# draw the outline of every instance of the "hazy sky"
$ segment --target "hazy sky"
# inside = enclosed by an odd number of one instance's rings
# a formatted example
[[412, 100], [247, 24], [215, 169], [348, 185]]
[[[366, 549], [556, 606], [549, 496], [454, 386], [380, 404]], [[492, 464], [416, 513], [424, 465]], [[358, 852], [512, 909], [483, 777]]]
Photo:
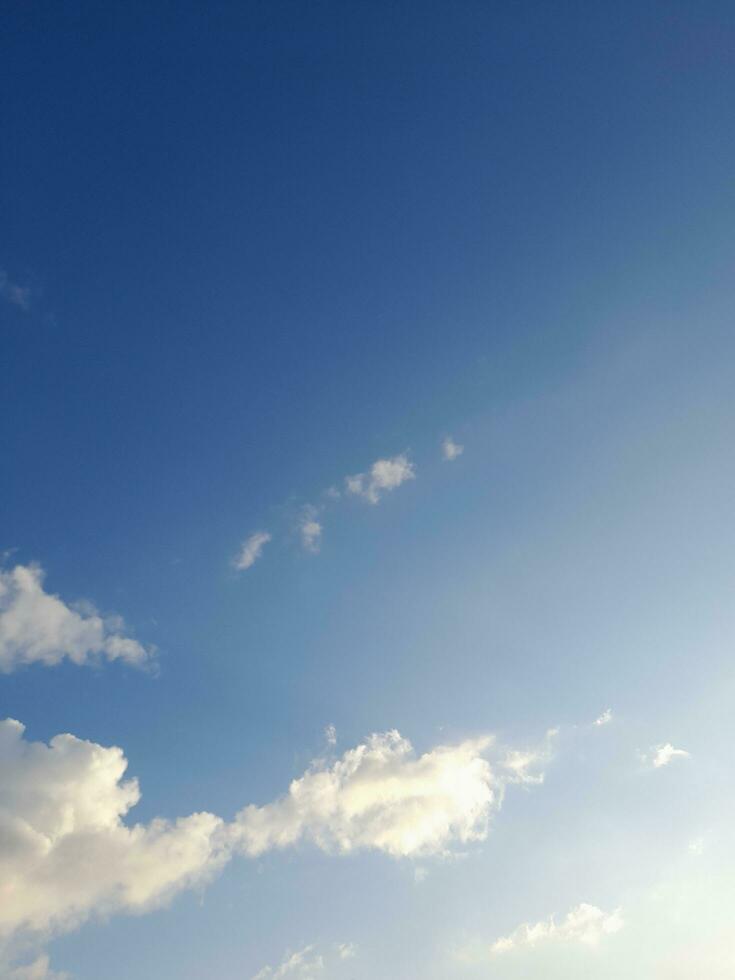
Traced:
[[687, 980], [735, 978], [733, 780], [735, 304], [735, 8], [729, 3], [274, 2], [254, 3], [9, 3], [0, 42], [0, 368], [0, 894], [0, 976], [5, 980]]

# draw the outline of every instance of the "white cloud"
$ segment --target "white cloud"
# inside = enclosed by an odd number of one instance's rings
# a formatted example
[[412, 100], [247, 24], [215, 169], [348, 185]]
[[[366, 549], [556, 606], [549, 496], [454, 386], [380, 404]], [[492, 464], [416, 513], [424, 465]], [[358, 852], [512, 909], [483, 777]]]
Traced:
[[[308, 839], [327, 852], [344, 853], [359, 849], [376, 849], [396, 858], [448, 854], [454, 844], [484, 840], [491, 816], [500, 808], [507, 784], [529, 781], [530, 754], [525, 765], [508, 765], [508, 753], [497, 750], [489, 737], [438, 747], [418, 757], [409, 742], [394, 731], [372, 736], [330, 765], [318, 760], [292, 784], [286, 795], [265, 806], [247, 806], [228, 824], [212, 813], [200, 812], [173, 821], [160, 818], [128, 826], [126, 818], [141, 796], [136, 779], [125, 779], [127, 762], [121, 750], [60, 733], [47, 744], [27, 742], [21, 722], [0, 721], [0, 951], [21, 934], [34, 936], [38, 942], [76, 927], [92, 916], [144, 912], [166, 902], [181, 890], [207, 883], [236, 852], [252, 857]], [[491, 764], [485, 756], [492, 751], [498, 759]]]
[[417, 757], [409, 741], [395, 731], [370, 736], [366, 742], [348, 751], [329, 767], [317, 761], [302, 777], [293, 781], [286, 796], [262, 807], [248, 806], [235, 817], [240, 849], [254, 857], [269, 849], [290, 846], [305, 837], [326, 851], [346, 853], [358, 849], [378, 849], [394, 857], [415, 857], [446, 852], [453, 843], [483, 840], [487, 835], [490, 815], [500, 808], [506, 785], [532, 779], [527, 770], [534, 760], [529, 756], [523, 767], [513, 768], [500, 761], [494, 768], [484, 756], [494, 742], [490, 737], [468, 740], [455, 746], [442, 746]]
[[447, 436], [442, 442], [442, 456], [445, 461], [452, 461], [459, 457], [464, 451], [464, 446], [456, 443], [451, 436]]
[[415, 467], [405, 454], [400, 454], [390, 459], [379, 459], [373, 463], [368, 473], [362, 473], [347, 477], [345, 481], [347, 492], [361, 497], [372, 504], [377, 504], [384, 492], [395, 489], [403, 483], [415, 478]]
[[19, 565], [8, 571], [0, 570], [0, 672], [9, 672], [25, 664], [39, 662], [49, 666], [57, 664], [66, 657], [78, 665], [87, 665], [103, 658], [110, 660], [120, 659], [130, 664], [143, 665], [151, 659], [152, 651], [121, 632], [125, 626], [119, 617], [101, 617], [88, 602], [73, 608], [56, 596], [46, 592], [43, 587], [43, 573], [40, 567]]
[[553, 917], [533, 924], [524, 923], [519, 926], [508, 936], [500, 938], [492, 944], [491, 953], [500, 954], [525, 947], [535, 947], [540, 944], [555, 943], [579, 943], [587, 945], [596, 945], [603, 936], [617, 932], [624, 926], [620, 908], [609, 914], [595, 906], [583, 903], [570, 910], [560, 924], [556, 924]]
[[268, 978], [274, 980], [288, 976], [301, 978], [306, 980], [323, 971], [324, 967], [323, 957], [315, 952], [312, 944], [294, 953], [288, 951], [278, 967], [266, 966], [255, 975], [251, 980], [264, 980]]
[[31, 290], [27, 287], [22, 287], [11, 281], [6, 271], [0, 268], [0, 296], [13, 305], [26, 312], [30, 309], [31, 299]]
[[607, 707], [602, 713], [594, 722], [594, 725], [599, 727], [606, 725], [611, 722], [613, 717], [613, 713], [611, 709]]
[[324, 734], [327, 744], [332, 747], [336, 745], [337, 741], [337, 734], [335, 726], [333, 724], [329, 724], [325, 729]]
[[547, 757], [548, 751], [548, 741], [549, 737], [547, 733], [547, 746], [543, 752], [536, 750], [511, 750], [507, 752], [501, 762], [502, 768], [508, 775], [508, 781], [521, 784], [541, 784], [544, 779], [543, 773], [534, 771], [541, 761]]
[[305, 550], [312, 553], [318, 553], [321, 543], [322, 527], [321, 523], [317, 520], [318, 512], [317, 508], [312, 505], [308, 505], [303, 508], [300, 520], [299, 529], [302, 545]]
[[271, 535], [267, 532], [262, 531], [254, 533], [247, 538], [243, 543], [240, 551], [233, 561], [234, 567], [238, 570], [245, 570], [251, 567], [259, 558], [265, 545], [272, 540]]
[[670, 742], [653, 747], [650, 755], [643, 757], [655, 768], [660, 768], [666, 766], [675, 758], [690, 758], [690, 753], [685, 750], [675, 748]]
[[325, 970], [329, 970], [329, 975], [334, 975], [331, 968], [337, 966], [340, 961], [353, 958], [356, 954], [356, 945], [349, 943], [343, 943], [332, 946], [320, 953], [313, 943], [296, 952], [287, 951], [282, 960], [278, 966], [266, 966], [253, 976], [252, 980], [280, 980], [285, 977], [301, 980], [313, 980], [317, 977], [325, 977]]
[[0, 937], [8, 939], [21, 929], [42, 936], [74, 928], [93, 914], [104, 915], [118, 911], [141, 912], [164, 902], [178, 891], [207, 879], [227, 858], [224, 822], [210, 813], [198, 813], [174, 822], [158, 819], [129, 827], [122, 820], [141, 797], [136, 779], [123, 779], [127, 763], [120, 748], [108, 748], [65, 734], [56, 735], [49, 743], [30, 743], [23, 738], [24, 726], [15, 720], [0, 721]]

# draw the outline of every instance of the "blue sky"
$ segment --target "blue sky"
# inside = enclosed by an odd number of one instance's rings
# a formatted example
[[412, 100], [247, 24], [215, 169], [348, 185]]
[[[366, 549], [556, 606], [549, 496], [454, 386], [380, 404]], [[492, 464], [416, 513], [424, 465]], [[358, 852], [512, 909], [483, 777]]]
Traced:
[[0, 446], [0, 720], [0, 745], [0, 973], [6, 978], [296, 980], [496, 979], [678, 980], [735, 976], [727, 910], [735, 899], [732, 829], [733, 463], [735, 138], [732, 125], [734, 9], [727, 3], [279, 3], [9, 6], [2, 43], [3, 139], [0, 148]]

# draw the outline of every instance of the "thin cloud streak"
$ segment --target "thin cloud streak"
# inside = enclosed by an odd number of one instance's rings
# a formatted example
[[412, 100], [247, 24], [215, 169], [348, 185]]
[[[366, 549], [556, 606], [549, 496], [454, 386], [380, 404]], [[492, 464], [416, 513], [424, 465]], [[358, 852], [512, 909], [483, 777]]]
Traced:
[[252, 534], [243, 542], [239, 553], [233, 560], [233, 565], [236, 570], [241, 571], [249, 569], [261, 557], [264, 546], [273, 539], [269, 533], [264, 531], [260, 531]]
[[618, 932], [623, 926], [622, 910], [618, 909], [611, 913], [606, 913], [594, 905], [583, 903], [571, 909], [558, 925], [552, 917], [534, 924], [524, 923], [517, 927], [510, 935], [498, 939], [491, 945], [491, 952], [496, 955], [505, 954], [526, 947], [532, 948], [551, 943], [564, 943], [594, 946], [605, 936]]

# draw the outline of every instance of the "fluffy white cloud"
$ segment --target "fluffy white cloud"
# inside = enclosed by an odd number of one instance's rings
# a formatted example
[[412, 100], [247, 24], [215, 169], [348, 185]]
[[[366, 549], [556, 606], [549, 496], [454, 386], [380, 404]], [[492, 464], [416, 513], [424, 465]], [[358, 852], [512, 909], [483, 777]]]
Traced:
[[603, 936], [617, 932], [624, 926], [620, 908], [609, 914], [595, 906], [583, 903], [570, 910], [561, 923], [557, 924], [552, 917], [534, 924], [524, 923], [519, 926], [508, 936], [500, 938], [493, 943], [491, 950], [494, 954], [500, 954], [524, 947], [535, 947], [540, 944], [553, 943], [579, 943], [587, 945], [596, 945]]
[[413, 857], [443, 853], [455, 842], [465, 843], [485, 839], [491, 814], [500, 807], [507, 783], [532, 780], [528, 767], [539, 761], [530, 754], [522, 761], [508, 756], [494, 766], [484, 757], [494, 742], [490, 737], [468, 740], [455, 746], [442, 746], [417, 757], [409, 741], [395, 731], [370, 736], [366, 742], [348, 751], [329, 767], [317, 762], [300, 778], [293, 781], [286, 796], [262, 807], [248, 806], [237, 815], [235, 823], [239, 847], [249, 856], [257, 856], [267, 850], [289, 846], [306, 837], [326, 851], [346, 853], [358, 849], [377, 849], [396, 857]]
[[612, 721], [613, 715], [611, 708], [606, 708], [599, 717], [595, 720], [594, 725], [600, 727], [606, 725]]
[[374, 462], [368, 473], [362, 473], [347, 477], [345, 481], [347, 492], [361, 497], [372, 504], [377, 504], [384, 492], [395, 489], [403, 483], [415, 478], [415, 467], [404, 453], [389, 459], [380, 459]]
[[172, 822], [160, 819], [128, 827], [122, 819], [140, 798], [136, 780], [123, 778], [127, 763], [119, 747], [108, 748], [65, 734], [55, 736], [48, 745], [24, 740], [24, 726], [15, 720], [0, 721], [0, 937], [6, 940], [19, 931], [46, 934], [72, 929], [93, 913], [103, 915], [118, 911], [144, 911], [164, 901], [183, 888], [207, 879], [227, 857], [224, 822], [210, 813], [200, 813]]
[[690, 758], [690, 753], [685, 750], [675, 748], [670, 742], [653, 747], [650, 756], [647, 757], [654, 768], [658, 768], [666, 766], [675, 758]]
[[334, 946], [320, 953], [314, 945], [309, 945], [296, 952], [287, 951], [279, 966], [265, 966], [251, 980], [280, 980], [280, 978], [289, 977], [295, 980], [313, 980], [317, 977], [324, 977], [326, 969], [356, 955], [356, 947], [348, 942]]
[[456, 443], [451, 436], [447, 436], [442, 442], [442, 456], [445, 461], [452, 461], [459, 457], [464, 451], [464, 446]]
[[118, 616], [102, 618], [88, 602], [72, 608], [57, 596], [46, 592], [43, 586], [43, 573], [40, 567], [19, 565], [8, 571], [0, 570], [0, 672], [9, 672], [25, 664], [40, 662], [46, 665], [54, 665], [66, 658], [79, 665], [94, 663], [103, 658], [110, 660], [120, 659], [131, 664], [142, 665], [150, 660], [153, 652], [122, 633], [124, 624]]
[[396, 858], [448, 853], [453, 844], [485, 839], [491, 815], [500, 808], [507, 784], [534, 781], [528, 768], [542, 760], [540, 754], [499, 752], [490, 737], [465, 741], [455, 746], [439, 746], [419, 757], [397, 731], [372, 736], [329, 765], [319, 760], [290, 785], [287, 795], [265, 806], [246, 806], [230, 824], [204, 811], [172, 821], [163, 819], [129, 825], [124, 821], [141, 796], [136, 779], [125, 779], [127, 762], [121, 750], [60, 733], [47, 744], [27, 742], [21, 722], [0, 721], [0, 952], [21, 935], [41, 940], [76, 927], [93, 915], [142, 912], [164, 903], [182, 889], [208, 882], [235, 852], [255, 856], [308, 839], [326, 851], [343, 853], [362, 848], [378, 849]]
[[325, 740], [329, 746], [335, 746], [337, 742], [337, 735], [336, 728], [333, 724], [329, 724], [324, 731]]
[[245, 570], [251, 567], [258, 559], [261, 555], [264, 547], [267, 543], [271, 541], [271, 535], [267, 532], [261, 531], [250, 535], [242, 544], [240, 551], [233, 561], [234, 567], [238, 570]]

